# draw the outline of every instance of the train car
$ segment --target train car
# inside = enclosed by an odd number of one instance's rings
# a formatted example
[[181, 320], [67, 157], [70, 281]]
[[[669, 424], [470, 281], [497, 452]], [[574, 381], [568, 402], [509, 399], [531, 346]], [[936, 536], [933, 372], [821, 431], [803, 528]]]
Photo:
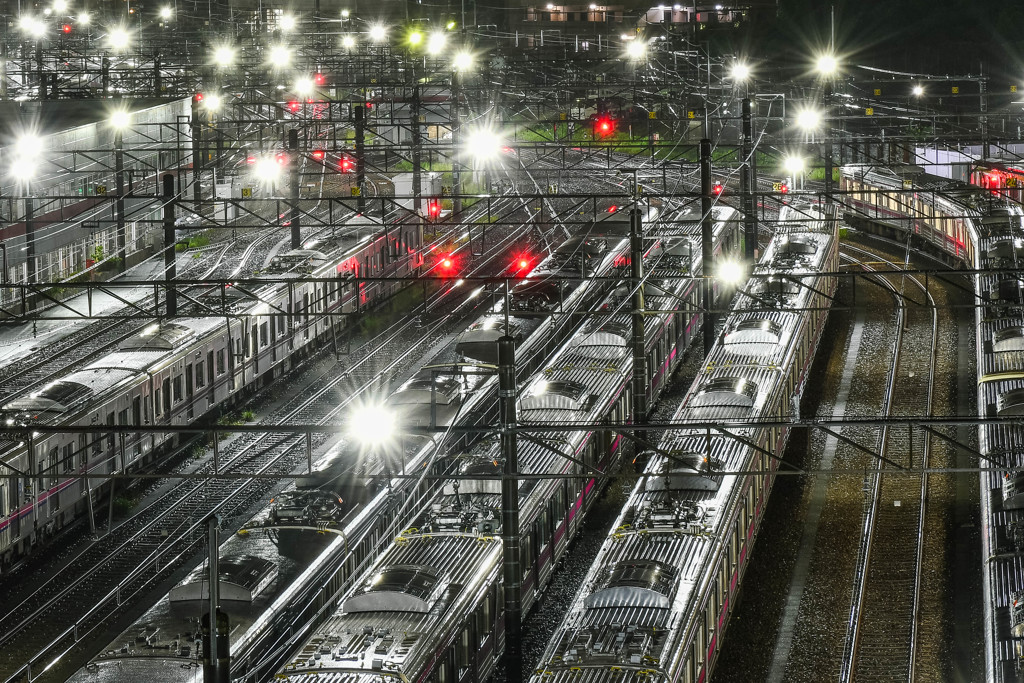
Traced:
[[[532, 683], [635, 681], [673, 683], [697, 683], [707, 680], [715, 664], [788, 435], [788, 429], [743, 427], [721, 434], [694, 427], [674, 429], [664, 436], [603, 544], [568, 613], [550, 641]], [[824, 326], [836, 281], [830, 274], [837, 268], [837, 241], [832, 220], [823, 219], [780, 225], [741, 294], [706, 362], [672, 418], [675, 423], [701, 423], [783, 418], [793, 415]]]
[[[0, 406], [0, 418], [8, 428], [26, 429], [32, 425], [109, 426], [108, 433], [85, 435], [50, 433], [21, 437], [9, 430], [0, 442], [0, 460], [24, 476], [0, 481], [0, 571], [62, 529], [92, 512], [98, 498], [112, 496], [109, 480], [80, 477], [128, 472], [150, 466], [162, 448], [178, 442], [173, 428], [234, 403], [237, 399], [290, 370], [300, 360], [320, 346], [319, 340], [347, 325], [347, 317], [322, 314], [355, 312], [391, 295], [398, 283], [359, 282], [352, 276], [409, 275], [420, 269], [418, 228], [411, 224], [381, 232], [367, 230], [375, 221], [361, 217], [337, 235], [330, 255], [311, 271], [285, 285], [268, 282], [196, 290], [194, 308], [183, 307], [181, 318], [153, 323], [109, 353], [79, 369], [72, 369], [50, 384]], [[144, 435], [118, 430], [118, 426], [167, 425], [171, 432]], [[308, 269], [312, 261], [305, 257], [291, 266]], [[188, 317], [203, 308], [204, 317]]]
[[972, 166], [970, 174], [971, 183], [988, 191], [995, 196], [1020, 204], [1024, 201], [1024, 169], [1014, 165], [994, 160], [982, 160], [975, 162]]
[[[337, 609], [311, 635], [303, 638], [297, 654], [276, 674], [278, 679], [296, 682], [375, 681], [381, 679], [456, 681], [483, 680], [489, 676], [502, 647], [500, 474], [503, 458], [496, 438], [484, 438], [469, 450], [446, 459], [444, 471], [452, 475], [407, 530], [397, 536], [341, 597]], [[519, 441], [518, 458], [521, 472], [556, 474], [552, 479], [526, 479], [519, 486], [523, 609], [534, 604], [602, 486], [592, 470], [607, 470], [619, 455], [622, 439], [613, 429], [592, 431], [571, 428], [573, 423], [628, 424], [633, 350], [627, 333], [630, 314], [628, 287], [616, 289], [600, 303], [611, 315], [582, 327], [541, 370], [523, 382], [517, 400], [520, 423], [553, 422], [566, 424], [566, 430]], [[700, 280], [688, 276], [700, 271], [698, 238], [690, 236], [685, 250], [663, 240], [649, 246], [650, 274], [645, 283], [650, 314], [645, 316], [646, 388], [654, 398], [697, 331], [692, 321]], [[717, 229], [735, 229], [732, 209], [719, 208]], [[697, 254], [695, 259], [681, 264], [679, 253]]]
[[[247, 536], [230, 540], [221, 547], [222, 563], [250, 566], [248, 559], [255, 554], [279, 568], [277, 578], [250, 601], [226, 601], [222, 604], [232, 623], [232, 655], [247, 680], [261, 680], [265, 660], [259, 653], [278, 648], [281, 641], [331, 601], [339, 587], [371, 556], [381, 536], [409, 498], [425, 493], [406, 479], [394, 479], [388, 487], [378, 483], [384, 465], [377, 457], [346, 458], [353, 445], [344, 437], [322, 458], [317, 474], [276, 496], [269, 506], [246, 524]], [[166, 596], [98, 655], [73, 680], [87, 681], [99, 674], [121, 681], [129, 676], [149, 675], [158, 680], [188, 680], [197, 675], [200, 652], [193, 641], [178, 635], [193, 632], [205, 606], [197, 603], [175, 602]], [[494, 375], [473, 374], [459, 379], [461, 398], [457, 413], [461, 425], [493, 418]], [[551, 330], [545, 331], [539, 321], [555, 317], [550, 315], [540, 319], [530, 316], [519, 319], [525, 333], [516, 350], [526, 367], [535, 367], [549, 355]], [[407, 438], [399, 445], [406, 471], [416, 471], [431, 460], [444, 438], [439, 436], [424, 443]], [[626, 245], [618, 227], [594, 226], [591, 233], [616, 237], [596, 274], [612, 273]], [[723, 209], [716, 237], [719, 251], [732, 256], [738, 246], [737, 229], [732, 210]], [[685, 259], [669, 249], [661, 262], [676, 273], [687, 273], [700, 266], [689, 260], [689, 248]], [[455, 339], [427, 365], [454, 372], [444, 364], [446, 359], [467, 360]], [[431, 393], [421, 385], [424, 370], [410, 371], [413, 379], [402, 383], [391, 398], [410, 392]], [[306, 567], [296, 569], [295, 544], [312, 551], [313, 559]], [[264, 536], [254, 530], [264, 530], [275, 541], [271, 547], [255, 545], [247, 539]], [[589, 280], [588, 284], [607, 294], [612, 282]], [[321, 551], [325, 532], [338, 538]], [[432, 378], [446, 386], [456, 375]], [[687, 335], [693, 334], [694, 320], [686, 318]], [[584, 294], [573, 292], [565, 301], [573, 302]], [[433, 417], [440, 423], [444, 412], [437, 409]], [[501, 305], [481, 318], [496, 316]], [[151, 634], [140, 642], [137, 634]], [[318, 534], [300, 534], [304, 528]], [[227, 578], [227, 589], [235, 580]], [[469, 328], [478, 328], [478, 319]]]

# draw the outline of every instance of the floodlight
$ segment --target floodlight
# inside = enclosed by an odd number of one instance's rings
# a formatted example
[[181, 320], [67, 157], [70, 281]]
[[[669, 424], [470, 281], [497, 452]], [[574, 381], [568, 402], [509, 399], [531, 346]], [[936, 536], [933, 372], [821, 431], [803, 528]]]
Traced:
[[314, 91], [314, 84], [312, 80], [308, 78], [300, 78], [295, 83], [294, 90], [297, 95], [304, 96], [310, 96]]
[[437, 55], [441, 53], [446, 45], [447, 37], [445, 33], [441, 32], [434, 32], [429, 36], [427, 44], [427, 52], [432, 55]]
[[369, 38], [375, 42], [381, 42], [385, 40], [387, 36], [387, 29], [381, 24], [373, 24], [369, 30]]
[[342, 39], [342, 46], [349, 49], [354, 47], [356, 43], [354, 37], [351, 35], [345, 35]]
[[922, 85], [919, 84], [914, 86], [912, 91], [914, 96], [919, 97], [924, 94], [924, 89]]
[[41, 137], [33, 133], [25, 133], [16, 139], [12, 146], [10, 156], [11, 160], [10, 175], [19, 181], [26, 182], [32, 179], [36, 174], [44, 145]]
[[461, 71], [469, 69], [473, 63], [473, 56], [467, 52], [461, 52], [456, 54], [453, 61], [453, 68], [456, 70]]
[[254, 167], [254, 173], [259, 179], [272, 182], [279, 177], [281, 169], [280, 164], [272, 157], [263, 157], [258, 159]]
[[130, 34], [123, 28], [119, 27], [110, 30], [107, 37], [107, 43], [109, 47], [115, 50], [125, 50], [130, 45]]
[[635, 39], [626, 45], [626, 54], [631, 59], [638, 59], [643, 58], [646, 53], [647, 45], [643, 40]]
[[53, 7], [54, 12], [65, 12], [68, 8], [68, 4], [66, 0], [54, 0]]
[[816, 62], [816, 69], [820, 75], [831, 76], [838, 70], [838, 62], [835, 56], [831, 54], [825, 54], [820, 56], [819, 56]]
[[345, 19], [349, 18], [350, 14], [350, 10], [342, 10], [341, 12], [341, 16], [344, 20]]
[[751, 71], [750, 67], [746, 64], [741, 62], [737, 62], [732, 67], [730, 73], [733, 80], [737, 82], [741, 82], [745, 81], [750, 77]]
[[821, 122], [821, 113], [815, 109], [806, 108], [797, 112], [796, 123], [798, 127], [806, 131], [810, 131], [818, 128]]
[[269, 52], [269, 57], [268, 61], [273, 65], [280, 68], [289, 64], [291, 60], [291, 52], [287, 46], [281, 45], [272, 46]]
[[421, 44], [423, 40], [423, 34], [418, 31], [414, 31], [409, 34], [408, 38], [409, 44], [413, 46], [417, 46]]
[[349, 434], [356, 440], [366, 447], [377, 447], [387, 444], [395, 435], [398, 426], [395, 412], [382, 403], [366, 403], [354, 407], [349, 417]]
[[83, 12], [78, 15], [77, 20], [79, 24], [84, 25], [88, 25], [90, 22], [90, 14]]
[[279, 27], [284, 31], [289, 31], [293, 30], [296, 26], [296, 18], [292, 15], [288, 14], [284, 14], [279, 17], [278, 23]]
[[131, 119], [129, 112], [126, 110], [120, 109], [113, 112], [110, 117], [109, 122], [112, 128], [116, 130], [122, 130], [130, 125]]
[[719, 280], [726, 284], [734, 286], [740, 284], [743, 280], [745, 273], [744, 267], [740, 262], [732, 260], [726, 260], [719, 264], [717, 271], [717, 276]]
[[456, 22], [452, 21], [448, 21], [446, 25], [446, 29], [450, 31], [451, 30], [453, 30], [456, 26]]
[[222, 45], [215, 48], [213, 56], [214, 65], [224, 68], [230, 66], [234, 63], [236, 54], [233, 47], [226, 45]]
[[211, 93], [205, 96], [203, 101], [203, 105], [205, 109], [211, 112], [217, 111], [222, 106], [222, 101], [219, 95]]
[[479, 161], [485, 161], [499, 157], [502, 148], [502, 143], [501, 139], [496, 132], [488, 128], [481, 128], [469, 132], [466, 143], [466, 147], [469, 154]]
[[802, 157], [794, 156], [787, 156], [784, 161], [784, 167], [787, 172], [794, 176], [802, 172], [805, 168], [805, 162]]
[[37, 18], [26, 14], [19, 19], [19, 28], [28, 35], [35, 38], [39, 38], [43, 36], [46, 30], [45, 24]]
[[170, 19], [173, 14], [173, 10], [170, 6], [166, 6], [160, 9], [160, 17], [165, 20]]

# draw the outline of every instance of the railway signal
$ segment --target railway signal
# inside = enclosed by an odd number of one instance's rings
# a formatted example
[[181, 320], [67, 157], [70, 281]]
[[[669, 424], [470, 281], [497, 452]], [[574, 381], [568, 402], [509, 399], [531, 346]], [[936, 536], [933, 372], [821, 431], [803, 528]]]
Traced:
[[512, 264], [512, 268], [516, 276], [521, 277], [526, 277], [532, 269], [533, 262], [530, 256], [524, 254], [515, 257]]
[[433, 198], [429, 200], [428, 199], [427, 208], [428, 219], [435, 220], [439, 218], [441, 213], [441, 205], [439, 199]]
[[311, 155], [313, 159], [319, 161], [323, 161], [325, 157], [325, 151], [317, 149], [312, 151]]
[[342, 157], [340, 164], [340, 169], [342, 173], [348, 173], [352, 172], [353, 168], [353, 163], [351, 159], [347, 157]]
[[718, 196], [722, 194], [724, 190], [724, 186], [721, 182], [717, 182], [712, 186], [712, 191], [713, 195]]
[[449, 252], [438, 257], [436, 265], [436, 272], [442, 277], [447, 278], [455, 276], [458, 270], [458, 266], [456, 258]]
[[604, 115], [597, 118], [594, 123], [594, 134], [598, 137], [606, 137], [614, 133], [615, 127], [615, 122], [612, 117]]

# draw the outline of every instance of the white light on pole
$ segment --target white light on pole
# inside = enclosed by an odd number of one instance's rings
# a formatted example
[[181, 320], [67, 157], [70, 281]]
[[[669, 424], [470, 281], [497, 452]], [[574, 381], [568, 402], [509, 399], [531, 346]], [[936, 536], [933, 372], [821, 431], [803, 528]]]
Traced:
[[314, 83], [312, 79], [306, 78], [300, 78], [295, 82], [294, 89], [296, 94], [302, 97], [307, 97], [313, 94], [314, 90]]
[[271, 65], [278, 68], [285, 68], [291, 61], [291, 52], [288, 47], [281, 45], [277, 45], [270, 48], [268, 55], [268, 60]]
[[738, 62], [731, 67], [730, 74], [731, 77], [735, 82], [740, 83], [744, 82], [751, 76], [751, 69], [746, 63]]
[[19, 20], [19, 28], [27, 35], [33, 38], [39, 38], [43, 36], [46, 30], [45, 24], [36, 17], [29, 15], [24, 15]]
[[66, 0], [55, 0], [53, 4], [53, 9], [55, 12], [62, 13], [68, 10], [68, 4]]
[[287, 14], [282, 14], [279, 19], [278, 24], [281, 29], [286, 32], [294, 30], [296, 26], [296, 19], [293, 15]]
[[355, 48], [356, 43], [355, 38], [351, 35], [345, 35], [342, 39], [342, 46], [347, 49]]
[[912, 93], [916, 97], [921, 97], [924, 93], [924, 89], [922, 85], [918, 84], [913, 87]]
[[218, 111], [222, 104], [220, 96], [214, 93], [206, 95], [203, 101], [203, 107], [208, 111], [213, 112]]
[[40, 160], [44, 151], [43, 138], [33, 133], [26, 133], [18, 137], [12, 147], [10, 155], [11, 163], [9, 169], [10, 176], [20, 183], [27, 185], [37, 173]]
[[821, 113], [814, 109], [806, 108], [798, 111], [796, 119], [797, 126], [803, 130], [809, 132], [816, 130], [821, 125]]
[[109, 118], [109, 122], [112, 128], [119, 131], [122, 131], [130, 125], [131, 121], [130, 113], [126, 110], [122, 109], [118, 109], [113, 112]]
[[639, 39], [635, 39], [626, 44], [626, 53], [627, 57], [633, 60], [637, 60], [641, 59], [646, 55], [647, 49], [647, 43]]
[[398, 427], [398, 423], [394, 411], [383, 403], [367, 402], [353, 408], [349, 418], [349, 435], [366, 448], [373, 449], [388, 445], [395, 439]]
[[469, 132], [466, 141], [466, 152], [475, 159], [482, 162], [487, 162], [499, 157], [503, 147], [502, 141], [499, 135], [493, 130], [489, 128], [479, 128]]
[[429, 54], [433, 55], [437, 55], [441, 53], [445, 47], [447, 40], [447, 35], [444, 33], [439, 31], [433, 33], [429, 36], [426, 49]]
[[718, 266], [717, 273], [718, 279], [725, 284], [732, 286], [739, 285], [743, 280], [745, 274], [745, 270], [742, 263], [734, 260], [725, 260]]
[[107, 37], [107, 46], [116, 51], [122, 51], [128, 48], [130, 44], [130, 36], [127, 30], [121, 27], [117, 27], [110, 30]]
[[458, 71], [464, 71], [470, 69], [473, 64], [473, 56], [467, 52], [458, 52], [453, 59], [453, 68]]
[[77, 19], [78, 23], [84, 26], [89, 24], [91, 19], [88, 13], [83, 12], [78, 15]]
[[173, 14], [173, 10], [170, 6], [166, 6], [160, 9], [160, 16], [163, 20], [167, 20], [171, 18]]
[[221, 68], [225, 68], [230, 66], [234, 63], [236, 54], [234, 49], [231, 47], [226, 45], [222, 45], [215, 48], [213, 56], [213, 60], [215, 65]]
[[408, 36], [408, 41], [411, 46], [416, 47], [423, 43], [423, 34], [418, 31], [412, 31]]
[[784, 163], [784, 167], [787, 172], [794, 177], [804, 171], [805, 167], [805, 162], [803, 158], [798, 156], [793, 155], [785, 158]]
[[387, 36], [387, 30], [383, 24], [373, 24], [369, 30], [369, 36], [372, 41], [377, 42], [383, 42]]
[[823, 54], [816, 59], [816, 69], [820, 75], [827, 77], [834, 75], [838, 69], [838, 62], [835, 56], [831, 54]]

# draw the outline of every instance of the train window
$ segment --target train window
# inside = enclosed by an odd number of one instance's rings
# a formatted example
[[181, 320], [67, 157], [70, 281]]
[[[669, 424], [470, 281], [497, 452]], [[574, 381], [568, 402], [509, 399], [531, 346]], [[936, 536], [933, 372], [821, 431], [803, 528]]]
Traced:
[[142, 425], [142, 401], [140, 396], [134, 396], [132, 402], [132, 425]]
[[163, 400], [162, 403], [164, 412], [169, 412], [171, 407], [171, 395], [170, 378], [164, 378], [162, 385]]
[[182, 400], [182, 375], [178, 375], [173, 378], [173, 402], [176, 403]]
[[205, 372], [205, 365], [204, 361], [198, 361], [196, 365], [195, 372], [195, 378], [196, 386], [201, 388], [201, 387], [205, 386], [206, 381]]
[[250, 345], [249, 355], [256, 355], [258, 346], [258, 328], [256, 324], [253, 324], [251, 328], [250, 339]]
[[458, 651], [458, 666], [461, 668], [466, 668], [470, 666], [471, 660], [471, 653], [473, 652], [472, 639], [472, 624], [465, 626], [461, 634]]
[[269, 322], [264, 322], [260, 324], [260, 346], [265, 347], [269, 344]]
[[83, 434], [84, 435], [80, 435], [78, 452], [78, 467], [82, 469], [86, 468], [88, 461], [88, 436]]
[[224, 349], [219, 349], [217, 352], [216, 370], [218, 375], [225, 374], [225, 353]]
[[193, 383], [194, 373], [192, 364], [186, 365], [184, 376], [185, 376], [185, 382], [186, 396], [191, 397], [193, 393]]

